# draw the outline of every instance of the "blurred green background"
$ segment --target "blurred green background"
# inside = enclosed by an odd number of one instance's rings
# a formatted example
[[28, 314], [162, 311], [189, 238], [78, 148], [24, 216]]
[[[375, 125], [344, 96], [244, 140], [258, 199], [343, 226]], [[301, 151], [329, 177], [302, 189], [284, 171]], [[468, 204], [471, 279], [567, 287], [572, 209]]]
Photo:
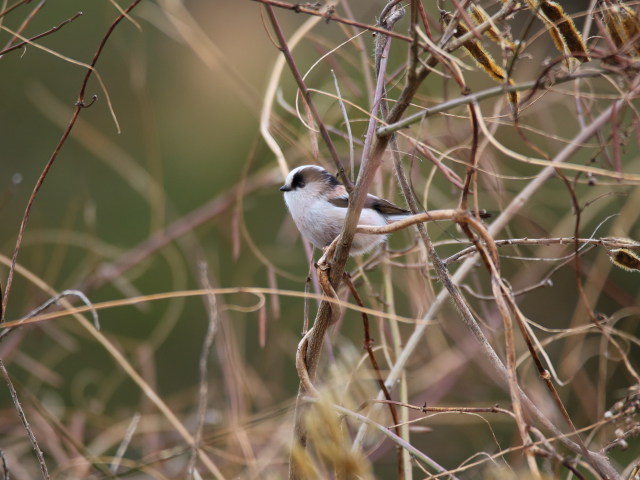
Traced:
[[[61, 152], [36, 199], [18, 261], [59, 290], [76, 287], [102, 260], [113, 260], [156, 231], [237, 184], [257, 137], [258, 99], [276, 51], [264, 42], [264, 34], [256, 6], [248, 2], [189, 2], [188, 8], [222, 53], [209, 69], [187, 46], [183, 45], [156, 4], [142, 1], [133, 15], [142, 31], [125, 19], [116, 29], [96, 67], [106, 86], [122, 131], [119, 135], [107, 107], [106, 98], [94, 76], [87, 89], [87, 102], [94, 93], [99, 98], [94, 105], [81, 111], [79, 123]], [[3, 253], [10, 257], [23, 211], [33, 187], [72, 114], [85, 69], [30, 46], [24, 51], [11, 52], [2, 59], [7, 75], [2, 91], [2, 179]], [[40, 42], [50, 50], [88, 64], [107, 28], [119, 13], [110, 2], [69, 2], [45, 5], [29, 25], [27, 33], [45, 31], [81, 10], [81, 17]], [[255, 257], [244, 249], [238, 259], [231, 258], [230, 213], [207, 223], [197, 231], [197, 242], [221, 286], [265, 284], [265, 272]], [[174, 392], [193, 382], [198, 372], [192, 368], [200, 350], [192, 344], [206, 326], [201, 300], [187, 300], [179, 324], [156, 357], [165, 364], [162, 388]], [[135, 288], [142, 294], [197, 287], [196, 256], [171, 246], [172, 266], [159, 255], [134, 272]], [[168, 303], [162, 302], [135, 313], [130, 309], [100, 312], [104, 330], [133, 339], [145, 339], [156, 326]], [[247, 203], [252, 234], [261, 242], [263, 238], [272, 239], [285, 212], [279, 192], [276, 188]], [[19, 318], [46, 298], [18, 276], [13, 286], [6, 319]], [[120, 297], [122, 293], [107, 286], [89, 294], [93, 302]], [[261, 146], [251, 168], [257, 170], [269, 162]], [[226, 64], [237, 70], [247, 84], [237, 89]], [[243, 19], [242, 43], [238, 38], [239, 33], [228, 18]], [[82, 355], [84, 368], [94, 361], [91, 355]], [[95, 353], [95, 345], [79, 346]], [[100, 372], [109, 364], [95, 363]], [[253, 329], [256, 323], [250, 318], [248, 328]], [[249, 102], [241, 100], [244, 88]], [[260, 46], [249, 50], [245, 45]]]

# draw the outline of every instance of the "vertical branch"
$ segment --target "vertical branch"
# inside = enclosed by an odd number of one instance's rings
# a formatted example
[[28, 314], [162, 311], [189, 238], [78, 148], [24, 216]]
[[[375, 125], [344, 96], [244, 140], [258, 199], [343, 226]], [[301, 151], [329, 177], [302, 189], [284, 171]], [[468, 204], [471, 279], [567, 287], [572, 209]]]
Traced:
[[[209, 359], [215, 335], [218, 329], [218, 309], [215, 294], [211, 293], [206, 297], [207, 305], [207, 319], [208, 317], [207, 329], [203, 343], [199, 361], [199, 384], [197, 418], [197, 425], [193, 437], [193, 443], [187, 469], [188, 475], [193, 479], [204, 425], [206, 418], [208, 395], [208, 367]], [[208, 278], [208, 270], [206, 262], [201, 262], [200, 267], [200, 282], [203, 288], [211, 290], [212, 288]]]
[[[553, 400], [562, 414], [568, 425], [576, 436], [576, 442], [581, 453], [602, 478], [608, 478], [608, 476], [595, 459], [591, 452], [587, 449], [569, 415], [550, 380], [549, 375], [539, 359], [529, 336], [521, 314], [510, 289], [505, 285], [500, 276], [497, 248], [493, 238], [480, 222], [468, 216], [463, 218], [461, 226], [463, 230], [475, 245], [492, 277], [492, 288], [495, 299], [505, 324], [505, 339], [507, 355], [507, 365], [514, 412], [520, 431], [521, 436], [526, 445], [528, 436], [523, 413], [519, 387], [517, 381], [517, 374], [515, 360], [515, 344], [511, 316], [511, 312], [514, 312], [523, 336], [536, 365], [540, 377], [544, 380]], [[528, 449], [528, 459], [533, 472], [539, 477], [539, 471]], [[489, 254], [485, 251], [485, 246], [478, 242], [469, 227], [473, 228], [483, 239]]]
[[[349, 254], [349, 250], [355, 234], [355, 230], [370, 186], [377, 171], [382, 162], [384, 153], [388, 146], [391, 139], [391, 134], [377, 134], [374, 140], [366, 162], [361, 168], [355, 187], [351, 194], [344, 227], [341, 236], [341, 240], [338, 244], [333, 259], [333, 267], [336, 271], [332, 273], [332, 279], [339, 280], [343, 269]], [[400, 119], [407, 108], [422, 82], [428, 74], [430, 69], [436, 63], [432, 58], [425, 67], [419, 69], [415, 76], [407, 79], [407, 83], [404, 88], [394, 106], [384, 120], [385, 124], [394, 123]]]
[[339, 158], [338, 154], [327, 130], [318, 112], [312, 99], [311, 94], [306, 86], [288, 47], [287, 42], [271, 5], [267, 4], [265, 6], [269, 18], [279, 43], [279, 49], [283, 54], [299, 88], [318, 127], [320, 129], [321, 135], [328, 149], [334, 163], [338, 171], [338, 175], [349, 192], [351, 189], [351, 182]]
[[43, 479], [50, 479], [49, 475], [42, 451], [40, 449], [36, 438], [31, 428], [18, 398], [17, 393], [14, 387], [8, 372], [3, 362], [0, 358], [0, 372], [7, 383], [10, 394], [19, 417], [26, 431], [39, 464]]
[[[389, 264], [383, 264], [382, 270], [385, 294], [384, 297], [388, 313], [395, 315], [395, 303], [391, 270]], [[403, 347], [398, 321], [390, 321], [389, 326], [391, 335], [394, 358], [398, 357]], [[410, 444], [409, 409], [401, 409], [400, 414], [400, 420], [401, 424], [400, 431], [400, 437]], [[409, 403], [409, 395], [406, 372], [402, 373], [399, 383], [398, 390], [399, 401], [405, 403]], [[402, 451], [402, 459], [404, 466], [405, 480], [413, 480], [412, 459], [408, 451], [404, 449]], [[389, 365], [393, 361], [389, 359]], [[380, 329], [382, 335], [382, 326]]]
[[347, 134], [349, 146], [349, 156], [350, 178], [354, 178], [355, 166], [355, 157], [353, 137], [351, 129], [351, 125], [342, 97], [339, 86], [338, 80], [335, 74], [334, 70], [331, 70], [338, 99], [341, 112], [342, 112], [344, 123], [347, 130]]
[[3, 477], [5, 480], [9, 480], [10, 476], [10, 472], [7, 460], [5, 454], [3, 450], [0, 450], [0, 458], [2, 462], [2, 467]]
[[[472, 101], [468, 106], [469, 113], [471, 121], [472, 135], [472, 140], [469, 164], [467, 168], [466, 176], [463, 189], [459, 203], [459, 207], [464, 210], [468, 210], [468, 197], [471, 186], [475, 181], [475, 174], [477, 170], [477, 165], [478, 161], [477, 157], [478, 143], [478, 129], [479, 129], [477, 116], [476, 103]], [[478, 210], [477, 205], [475, 205], [473, 209]]]
[[[401, 433], [400, 424], [400, 420], [395, 406], [392, 402], [392, 399], [389, 391], [384, 383], [375, 355], [372, 348], [374, 341], [370, 334], [369, 321], [368, 314], [364, 311], [360, 314], [362, 315], [364, 335], [364, 347], [367, 352], [368, 356], [378, 384], [384, 395], [385, 399], [389, 402], [390, 412], [394, 425], [395, 432], [398, 437], [403, 438]], [[364, 308], [364, 305], [359, 295], [348, 274], [345, 272], [344, 280], [352, 295], [358, 305]], [[405, 464], [403, 454], [404, 450], [398, 444], [396, 447], [398, 458], [398, 477], [400, 480], [405, 478], [404, 468]]]
[[[376, 172], [382, 161], [382, 157], [389, 143], [390, 135], [380, 136], [374, 136], [375, 128], [368, 137], [372, 147], [365, 147], [366, 154], [363, 158], [360, 172], [355, 186], [350, 193], [350, 199], [343, 231], [334, 253], [330, 257], [326, 251], [324, 257], [325, 262], [318, 262], [322, 270], [319, 274], [328, 276], [331, 287], [335, 288], [341, 281], [355, 231], [368, 191]], [[313, 333], [306, 344], [306, 352], [305, 357], [307, 370], [310, 380], [314, 377], [325, 333], [332, 320], [332, 308], [328, 302], [323, 301], [318, 310], [314, 324]], [[400, 96], [400, 100], [394, 107], [385, 121], [389, 122], [400, 117], [409, 105], [422, 80], [426, 77], [428, 70], [423, 67], [417, 75], [409, 80]], [[306, 442], [306, 436], [302, 422], [302, 403], [304, 399], [304, 389], [301, 385], [298, 397], [295, 418], [294, 435], [297, 442], [304, 446]], [[373, 118], [378, 107], [383, 90], [381, 84], [384, 80], [384, 75], [378, 75], [378, 82], [374, 99]], [[299, 478], [299, 474], [293, 462], [290, 462], [289, 479]], [[386, 58], [383, 48], [381, 57], [381, 63]], [[393, 0], [387, 5], [394, 5], [398, 3]], [[324, 294], [331, 295], [326, 290]]]
[[[540, 480], [541, 476], [531, 449], [526, 447], [531, 443], [528, 433], [529, 428], [525, 419], [521, 400], [516, 367], [516, 350], [511, 313], [505, 297], [509, 296], [510, 292], [504, 288], [500, 275], [499, 257], [493, 239], [486, 231], [480, 222], [471, 219], [465, 212], [459, 221], [459, 225], [468, 238], [475, 246], [487, 270], [491, 276], [491, 286], [496, 305], [503, 321], [506, 358], [506, 374], [515, 420], [522, 443], [525, 448], [525, 452], [531, 473], [536, 478]], [[485, 244], [472, 232], [471, 227], [482, 237]]]
[[421, 0], [411, 0], [410, 7], [410, 19], [409, 32], [411, 39], [409, 58], [409, 62], [407, 74], [410, 77], [414, 77], [416, 73], [416, 69], [418, 64], [420, 50], [418, 40], [418, 23], [419, 15], [423, 13], [423, 22], [428, 29], [428, 24], [426, 20], [426, 14], [422, 8]]
[[388, 36], [380, 35], [376, 39], [374, 53], [376, 73], [376, 85], [374, 93], [373, 102], [367, 130], [365, 136], [361, 159], [361, 169], [366, 167], [371, 149], [372, 144], [375, 138], [375, 127], [377, 122], [377, 118], [376, 114], [381, 105], [382, 99], [386, 92], [384, 85], [384, 76], [386, 72], [386, 68], [391, 41]]

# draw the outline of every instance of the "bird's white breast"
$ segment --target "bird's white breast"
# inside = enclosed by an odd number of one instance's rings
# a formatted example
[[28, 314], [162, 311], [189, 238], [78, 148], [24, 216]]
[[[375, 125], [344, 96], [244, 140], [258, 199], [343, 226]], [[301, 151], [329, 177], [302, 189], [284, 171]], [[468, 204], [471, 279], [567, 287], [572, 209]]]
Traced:
[[[295, 190], [284, 193], [285, 202], [296, 225], [305, 238], [318, 248], [323, 248], [330, 244], [342, 230], [346, 215], [347, 209], [338, 207], [326, 201], [324, 197], [308, 189], [302, 191]], [[386, 235], [371, 235], [357, 234], [354, 238], [351, 250], [351, 254], [359, 254], [367, 252], [385, 240]], [[378, 226], [386, 225], [387, 221], [383, 215], [373, 209], [365, 208], [361, 213], [359, 224], [363, 225]]]

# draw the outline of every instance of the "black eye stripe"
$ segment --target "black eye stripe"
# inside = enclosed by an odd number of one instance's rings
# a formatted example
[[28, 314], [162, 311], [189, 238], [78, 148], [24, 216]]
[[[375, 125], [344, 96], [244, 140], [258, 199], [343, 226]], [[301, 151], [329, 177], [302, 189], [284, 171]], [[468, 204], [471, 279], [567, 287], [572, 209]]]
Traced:
[[330, 185], [333, 186], [341, 185], [341, 184], [337, 179], [337, 178], [328, 172], [325, 171], [324, 174], [325, 181]]
[[291, 183], [291, 187], [294, 189], [299, 188], [303, 188], [305, 185], [304, 176], [299, 172], [294, 175], [294, 176]]

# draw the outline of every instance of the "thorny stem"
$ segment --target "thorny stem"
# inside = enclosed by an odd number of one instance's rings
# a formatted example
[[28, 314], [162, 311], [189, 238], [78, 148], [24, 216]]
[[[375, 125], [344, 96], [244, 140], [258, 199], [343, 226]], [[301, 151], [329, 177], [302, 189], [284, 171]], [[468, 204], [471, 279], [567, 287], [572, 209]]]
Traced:
[[420, 406], [394, 401], [390, 402], [386, 400], [376, 400], [375, 403], [392, 403], [395, 405], [410, 409], [419, 411], [424, 414], [429, 413], [496, 413], [505, 414], [509, 416], [513, 416], [513, 412], [496, 406], [492, 407], [436, 407], [424, 405]]
[[[563, 245], [571, 245], [575, 244], [586, 245], [599, 245], [608, 249], [615, 248], [639, 248], [640, 244], [622, 239], [618, 239], [610, 237], [600, 238], [587, 238], [562, 237], [558, 238], [515, 238], [499, 240], [494, 240], [496, 246], [527, 245], [552, 245], [556, 244]], [[464, 257], [477, 252], [475, 245], [465, 248], [445, 259], [445, 264], [450, 264], [459, 260]]]

